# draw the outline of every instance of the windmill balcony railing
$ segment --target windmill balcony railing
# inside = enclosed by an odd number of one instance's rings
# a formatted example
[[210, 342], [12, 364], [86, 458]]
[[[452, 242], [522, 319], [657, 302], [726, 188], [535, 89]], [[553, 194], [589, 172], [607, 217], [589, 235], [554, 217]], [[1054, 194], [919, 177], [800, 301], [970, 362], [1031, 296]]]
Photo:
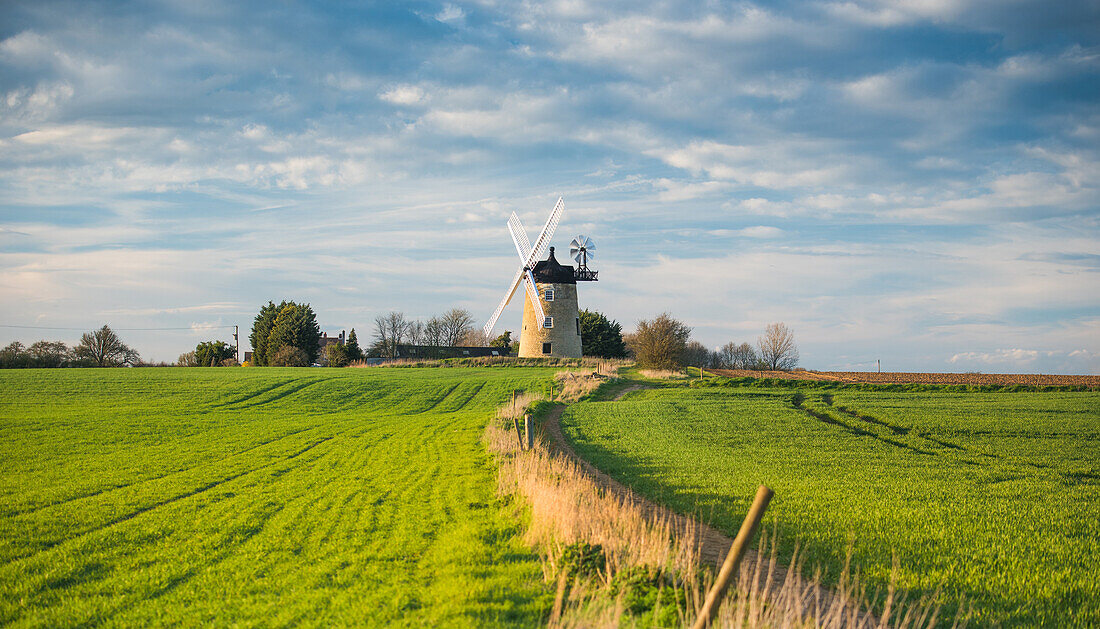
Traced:
[[587, 268], [578, 268], [574, 270], [575, 281], [598, 281], [598, 271], [586, 269]]

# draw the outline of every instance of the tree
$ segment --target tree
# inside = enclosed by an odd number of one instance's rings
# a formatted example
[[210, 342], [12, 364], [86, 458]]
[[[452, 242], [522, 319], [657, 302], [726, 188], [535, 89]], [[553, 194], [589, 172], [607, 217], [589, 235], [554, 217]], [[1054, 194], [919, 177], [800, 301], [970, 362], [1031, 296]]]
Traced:
[[466, 331], [459, 341], [460, 346], [471, 347], [488, 347], [491, 340], [485, 332], [481, 329], [475, 328], [471, 328]]
[[326, 346], [324, 350], [324, 356], [327, 366], [332, 367], [345, 367], [349, 362], [349, 358], [346, 347], [337, 343], [333, 343]]
[[425, 324], [418, 320], [408, 322], [406, 334], [408, 344], [413, 345], [422, 345], [424, 340], [425, 332]]
[[0, 351], [0, 368], [24, 368], [30, 366], [30, 357], [24, 345], [18, 341], [14, 341]]
[[739, 345], [733, 342], [729, 342], [718, 351], [718, 361], [721, 368], [734, 369], [755, 369], [759, 363], [759, 359], [754, 348], [749, 343], [742, 343]]
[[438, 347], [444, 344], [445, 337], [444, 324], [442, 318], [437, 316], [433, 316], [427, 322], [424, 327], [422, 341], [425, 346]]
[[622, 358], [626, 356], [626, 348], [622, 333], [621, 325], [616, 321], [610, 320], [600, 312], [587, 310], [579, 312], [583, 353], [586, 355], [607, 358]]
[[392, 359], [397, 357], [398, 347], [402, 342], [407, 332], [408, 322], [402, 312], [392, 311], [388, 314], [375, 317], [375, 348], [383, 357]]
[[77, 357], [88, 360], [99, 367], [116, 366], [136, 363], [140, 358], [138, 352], [125, 345], [113, 330], [112, 331], [106, 323], [102, 328], [83, 334], [80, 342], [73, 351]]
[[440, 323], [442, 327], [442, 344], [448, 346], [458, 346], [462, 339], [468, 331], [472, 329], [474, 320], [471, 314], [465, 309], [453, 308], [440, 317]]
[[220, 366], [225, 360], [234, 358], [234, 346], [219, 340], [198, 343], [194, 352], [194, 360], [197, 366], [202, 366], [206, 367], [215, 366]]
[[288, 304], [285, 300], [277, 306], [270, 300], [267, 305], [263, 306], [254, 321], [249, 339], [253, 349], [252, 364], [258, 366], [268, 365], [268, 340], [276, 318], [279, 312]]
[[201, 366], [196, 357], [195, 351], [189, 351], [178, 356], [176, 366], [183, 367], [194, 367]]
[[650, 321], [643, 320], [638, 323], [638, 328], [628, 341], [630, 348], [633, 352], [639, 365], [644, 368], [665, 369], [672, 369], [680, 366], [685, 347], [691, 332], [691, 328], [673, 318], [666, 312]]
[[442, 353], [437, 349], [444, 345], [445, 336], [444, 331], [444, 324], [442, 318], [438, 316], [433, 316], [424, 324], [422, 343], [426, 347], [430, 348], [424, 357], [438, 357]]
[[489, 346], [502, 349], [501, 354], [505, 356], [510, 355], [514, 344], [511, 338], [511, 331], [506, 330], [505, 332], [489, 342]]
[[253, 349], [253, 365], [271, 365], [270, 360], [281, 347], [290, 346], [298, 348], [305, 352], [309, 363], [315, 362], [319, 356], [321, 331], [316, 321], [316, 315], [309, 304], [299, 304], [292, 301], [283, 301], [277, 307], [272, 301], [262, 308], [255, 320], [250, 338]]
[[351, 362], [358, 361], [363, 359], [363, 353], [358, 342], [356, 333], [354, 328], [352, 328], [347, 338], [346, 344], [344, 347], [345, 352], [350, 363]]
[[712, 367], [712, 352], [705, 347], [702, 343], [693, 340], [687, 343], [681, 355], [681, 365], [700, 367]]
[[764, 336], [758, 337], [757, 343], [761, 360], [767, 369], [776, 370], [789, 370], [797, 366], [799, 359], [799, 353], [794, 341], [793, 333], [783, 322], [768, 324]]
[[53, 342], [43, 340], [33, 343], [26, 352], [30, 355], [31, 361], [35, 367], [50, 368], [55, 368], [64, 366], [70, 363], [72, 359], [72, 351], [62, 342]]
[[279, 348], [269, 359], [268, 365], [278, 367], [303, 367], [311, 365], [310, 360], [305, 351], [293, 346], [285, 345]]

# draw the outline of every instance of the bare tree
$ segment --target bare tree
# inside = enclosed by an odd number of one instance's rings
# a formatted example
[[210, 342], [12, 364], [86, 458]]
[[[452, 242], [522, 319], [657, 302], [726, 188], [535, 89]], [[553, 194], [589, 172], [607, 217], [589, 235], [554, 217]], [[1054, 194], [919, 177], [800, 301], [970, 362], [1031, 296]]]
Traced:
[[398, 347], [406, 337], [409, 323], [406, 319], [404, 313], [392, 311], [388, 314], [375, 317], [375, 344], [380, 348], [383, 357], [392, 359], [397, 357]]
[[423, 335], [423, 344], [428, 346], [437, 347], [443, 345], [444, 341], [444, 325], [440, 317], [433, 316], [428, 320], [424, 326]]
[[703, 367], [710, 367], [712, 360], [712, 353], [702, 343], [693, 340], [687, 343], [681, 356], [681, 363], [686, 366]]
[[99, 367], [133, 364], [140, 360], [139, 353], [125, 345], [117, 335], [108, 325], [104, 325], [101, 329], [82, 334], [80, 343], [74, 348], [74, 352], [78, 358], [85, 359], [95, 363]]
[[763, 336], [759, 337], [757, 342], [761, 360], [768, 369], [775, 370], [789, 370], [797, 366], [799, 359], [799, 353], [795, 342], [793, 332], [782, 322], [769, 324]]
[[463, 336], [460, 341], [462, 346], [473, 347], [488, 347], [491, 339], [485, 333], [482, 329], [470, 328]]
[[468, 331], [472, 329], [474, 320], [471, 314], [465, 309], [453, 308], [439, 318], [442, 325], [443, 337], [443, 344], [449, 346], [457, 346]]
[[723, 368], [732, 369], [755, 369], [759, 360], [755, 350], [750, 344], [746, 343], [737, 344], [732, 341], [723, 346], [718, 352], [718, 361]]
[[691, 332], [691, 328], [673, 318], [666, 312], [650, 321], [643, 320], [638, 323], [637, 331], [628, 338], [627, 343], [640, 367], [647, 368], [667, 369], [679, 367]]
[[425, 345], [425, 324], [419, 320], [409, 321], [407, 328], [407, 335], [408, 343], [412, 345]]

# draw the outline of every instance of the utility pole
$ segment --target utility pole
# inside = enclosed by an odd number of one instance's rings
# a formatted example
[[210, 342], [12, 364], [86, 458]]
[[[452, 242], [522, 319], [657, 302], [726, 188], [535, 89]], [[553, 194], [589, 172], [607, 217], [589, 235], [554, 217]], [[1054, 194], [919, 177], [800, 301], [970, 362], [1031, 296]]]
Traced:
[[239, 326], [234, 324], [234, 333], [235, 359], [238, 364], [240, 362], [239, 349]]

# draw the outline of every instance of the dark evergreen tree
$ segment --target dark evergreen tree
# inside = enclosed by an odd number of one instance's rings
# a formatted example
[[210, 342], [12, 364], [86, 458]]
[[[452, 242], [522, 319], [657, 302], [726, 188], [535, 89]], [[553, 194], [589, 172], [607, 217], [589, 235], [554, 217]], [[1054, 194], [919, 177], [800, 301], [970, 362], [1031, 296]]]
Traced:
[[267, 305], [263, 306], [255, 319], [249, 339], [253, 349], [252, 364], [258, 366], [267, 366], [270, 354], [268, 350], [268, 340], [278, 313], [288, 304], [285, 300], [277, 306], [269, 301]]
[[363, 353], [358, 343], [357, 336], [354, 328], [352, 328], [348, 336], [344, 349], [349, 361], [353, 361], [363, 360]]
[[506, 330], [505, 332], [494, 339], [489, 344], [490, 347], [500, 347], [503, 351], [502, 355], [509, 355], [512, 351], [514, 343], [511, 338], [511, 331]]
[[587, 310], [580, 311], [580, 322], [583, 353], [587, 356], [593, 356], [605, 358], [622, 358], [626, 356], [626, 348], [623, 338], [621, 325], [617, 322], [609, 319], [600, 312]]
[[295, 347], [303, 352], [310, 363], [317, 361], [320, 353], [320, 329], [316, 321], [316, 316], [309, 304], [300, 304], [290, 301], [283, 301], [277, 306], [272, 302], [262, 308], [255, 321], [250, 339], [253, 349], [253, 364], [258, 365], [270, 365], [272, 357], [283, 347]]

